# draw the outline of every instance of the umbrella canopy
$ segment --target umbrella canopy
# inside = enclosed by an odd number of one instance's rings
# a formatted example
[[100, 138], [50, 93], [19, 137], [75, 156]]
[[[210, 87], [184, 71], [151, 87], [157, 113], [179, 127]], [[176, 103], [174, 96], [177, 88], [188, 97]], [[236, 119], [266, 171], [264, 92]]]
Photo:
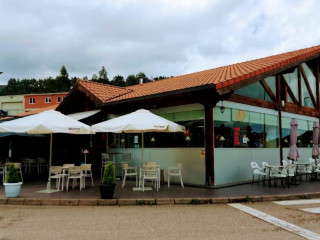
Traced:
[[292, 160], [295, 161], [300, 157], [300, 154], [298, 150], [296, 145], [297, 141], [297, 135], [298, 123], [296, 119], [292, 119], [290, 123], [291, 127], [290, 138], [290, 148], [288, 152], [287, 158]]
[[134, 112], [109, 120], [96, 124], [92, 125], [93, 131], [98, 132], [104, 132], [123, 133], [121, 132], [130, 133], [155, 132], [184, 132], [185, 128], [182, 126], [166, 119], [156, 115], [147, 110], [141, 109]]
[[312, 157], [317, 159], [318, 158], [320, 153], [319, 151], [318, 144], [319, 128], [319, 124], [318, 122], [314, 122], [313, 125], [313, 144], [312, 153]]
[[109, 120], [96, 124], [92, 125], [93, 132], [104, 132], [123, 133], [121, 132], [130, 133], [142, 133], [141, 161], [143, 162], [143, 155], [144, 141], [143, 132], [185, 132], [185, 127], [170, 121], [154, 114], [149, 111], [144, 109], [141, 109], [134, 112]]
[[62, 113], [52, 110], [48, 110], [50, 111], [45, 111], [41, 113], [10, 121], [0, 123], [0, 132], [26, 133], [31, 134], [44, 134], [59, 133], [82, 134], [90, 134], [90, 126], [87, 125], [69, 117], [62, 114]]
[[45, 111], [38, 114], [33, 115], [18, 119], [6, 122], [0, 123], [0, 132], [26, 133], [31, 134], [50, 134], [50, 145], [49, 168], [49, 176], [48, 181], [47, 190], [50, 190], [51, 186], [50, 172], [50, 168], [52, 161], [52, 134], [55, 133], [83, 134], [91, 134], [91, 127], [87, 125], [62, 114], [62, 113], [52, 110], [48, 110], [50, 111]]

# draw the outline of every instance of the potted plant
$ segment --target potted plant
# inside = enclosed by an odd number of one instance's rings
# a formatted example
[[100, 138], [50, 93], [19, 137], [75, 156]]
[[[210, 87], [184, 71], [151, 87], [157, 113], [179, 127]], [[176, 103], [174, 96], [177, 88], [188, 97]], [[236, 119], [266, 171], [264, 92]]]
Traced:
[[114, 190], [116, 185], [114, 182], [115, 177], [114, 174], [114, 167], [112, 162], [110, 160], [105, 167], [103, 176], [102, 181], [102, 182], [100, 185], [100, 189], [101, 199], [111, 199], [113, 198]]
[[21, 189], [22, 182], [19, 182], [19, 176], [16, 168], [13, 163], [8, 166], [8, 172], [7, 172], [5, 181], [3, 184], [5, 187], [6, 198], [18, 197]]

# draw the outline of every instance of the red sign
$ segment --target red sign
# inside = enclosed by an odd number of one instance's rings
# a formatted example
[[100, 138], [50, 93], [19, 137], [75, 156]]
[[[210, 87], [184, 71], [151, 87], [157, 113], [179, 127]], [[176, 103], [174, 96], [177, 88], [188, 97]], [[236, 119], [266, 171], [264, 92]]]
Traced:
[[240, 134], [241, 130], [240, 127], [235, 127], [234, 130], [234, 145], [238, 145], [242, 144], [240, 142]]

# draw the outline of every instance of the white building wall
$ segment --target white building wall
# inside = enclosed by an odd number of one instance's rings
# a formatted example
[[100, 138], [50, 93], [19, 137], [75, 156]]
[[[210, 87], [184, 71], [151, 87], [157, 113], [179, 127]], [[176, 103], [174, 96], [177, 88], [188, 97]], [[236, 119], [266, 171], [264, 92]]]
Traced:
[[15, 115], [19, 113], [24, 112], [24, 95], [9, 95], [5, 96], [0, 96], [0, 106], [1, 110], [8, 111], [8, 115]]

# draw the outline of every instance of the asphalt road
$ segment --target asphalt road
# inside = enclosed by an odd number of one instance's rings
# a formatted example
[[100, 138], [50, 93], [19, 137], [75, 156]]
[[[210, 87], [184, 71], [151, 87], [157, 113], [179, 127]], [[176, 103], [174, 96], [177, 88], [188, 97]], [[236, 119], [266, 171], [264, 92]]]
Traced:
[[[72, 207], [54, 206], [24, 206], [0, 205], [0, 240], [27, 240], [50, 239], [69, 240], [92, 239], [96, 240], [103, 239], [223, 239], [260, 239], [279, 239], [283, 240], [288, 239], [292, 240], [305, 238], [246, 213], [227, 204], [212, 204], [206, 205], [128, 206], [85, 207], [81, 206]], [[282, 206], [271, 202], [249, 203], [244, 205], [297, 225], [320, 235], [319, 214], [305, 212], [299, 209], [306, 207], [320, 207], [320, 203], [316, 204]]]

